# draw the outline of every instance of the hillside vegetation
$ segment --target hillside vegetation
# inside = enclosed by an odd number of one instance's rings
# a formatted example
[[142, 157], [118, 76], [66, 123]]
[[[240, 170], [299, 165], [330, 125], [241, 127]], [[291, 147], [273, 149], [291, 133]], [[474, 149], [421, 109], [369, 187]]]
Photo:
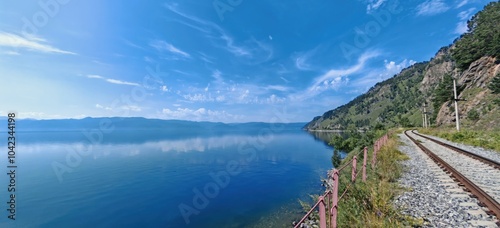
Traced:
[[496, 120], [500, 119], [500, 100], [499, 96], [500, 80], [500, 5], [498, 1], [490, 3], [468, 21], [469, 32], [465, 33], [452, 44], [446, 47], [441, 48], [431, 60], [415, 64], [403, 70], [392, 78], [376, 84], [366, 92], [348, 103], [315, 118], [304, 127], [309, 130], [343, 130], [355, 128], [360, 129], [370, 129], [382, 125], [387, 128], [397, 126], [405, 127], [422, 126], [422, 107], [425, 105], [432, 125], [439, 126], [453, 125], [455, 121], [454, 112], [452, 82], [456, 78], [458, 91], [458, 98], [467, 100], [460, 102], [459, 111], [463, 125], [470, 128], [479, 128], [500, 129], [500, 124]]

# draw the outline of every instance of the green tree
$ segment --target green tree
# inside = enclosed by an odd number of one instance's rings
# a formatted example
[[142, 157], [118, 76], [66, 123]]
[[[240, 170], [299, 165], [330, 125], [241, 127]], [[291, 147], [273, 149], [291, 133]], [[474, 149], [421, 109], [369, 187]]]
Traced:
[[452, 100], [454, 96], [453, 93], [453, 80], [450, 74], [446, 74], [438, 85], [435, 91], [434, 90], [434, 95], [432, 100], [434, 111], [432, 117], [432, 119], [436, 119], [439, 109], [445, 101], [446, 102]]
[[341, 156], [339, 150], [335, 149], [334, 148], [333, 156], [332, 154], [331, 160], [333, 167], [338, 168], [341, 162]]
[[467, 116], [470, 120], [475, 121], [479, 120], [480, 115], [479, 114], [476, 109], [473, 109], [469, 111], [467, 115]]
[[408, 117], [401, 117], [399, 123], [400, 121], [400, 124], [401, 126], [406, 128], [409, 127], [413, 127], [413, 125], [410, 121]]
[[488, 87], [492, 92], [494, 94], [500, 94], [500, 73], [496, 75], [492, 80], [488, 86]]
[[462, 35], [460, 39], [456, 41], [454, 50], [452, 48], [452, 57], [456, 62], [458, 67], [463, 70], [467, 69], [470, 65], [473, 62], [484, 56], [500, 57], [500, 22], [500, 2], [492, 2], [485, 6], [484, 10], [480, 11], [469, 20], [467, 24], [468, 26], [468, 32]]

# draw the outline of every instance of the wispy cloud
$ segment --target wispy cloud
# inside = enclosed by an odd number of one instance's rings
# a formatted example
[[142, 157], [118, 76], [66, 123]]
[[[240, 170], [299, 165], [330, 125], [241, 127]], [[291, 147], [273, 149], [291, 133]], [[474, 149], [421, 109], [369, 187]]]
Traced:
[[456, 27], [454, 31], [454, 34], [458, 34], [460, 35], [467, 32], [468, 30], [467, 22], [465, 21], [461, 21], [459, 22], [458, 22]]
[[150, 43], [150, 46], [160, 51], [165, 50], [177, 55], [179, 55], [186, 58], [190, 58], [192, 56], [169, 43], [162, 40], [155, 40]]
[[378, 82], [385, 80], [399, 73], [404, 69], [416, 63], [416, 61], [405, 59], [398, 63], [394, 61], [384, 60], [383, 67], [371, 69], [369, 73], [357, 78], [353, 79], [351, 84], [356, 87], [351, 91], [357, 91], [358, 94], [367, 90]]
[[417, 15], [422, 16], [430, 16], [445, 12], [450, 8], [443, 0], [429, 0], [427, 1], [422, 3], [417, 6]]
[[2, 53], [5, 53], [3, 54], [10, 55], [20, 55], [20, 53], [15, 51], [6, 51]]
[[292, 89], [289, 87], [278, 85], [268, 85], [270, 86], [266, 86], [265, 89], [270, 90], [274, 90], [284, 92], [286, 92]]
[[462, 11], [457, 14], [457, 16], [460, 20], [457, 24], [457, 25], [454, 31], [454, 34], [458, 34], [460, 35], [464, 33], [468, 32], [468, 27], [467, 22], [468, 20], [476, 9], [477, 8], [470, 8], [470, 9], [463, 11]]
[[380, 53], [376, 51], [368, 51], [359, 56], [357, 64], [345, 69], [331, 69], [325, 73], [315, 78], [313, 82], [306, 90], [290, 95], [290, 99], [297, 101], [302, 101], [313, 97], [328, 89], [338, 89], [339, 86], [347, 84], [349, 80], [348, 76], [350, 75], [357, 74], [364, 71], [366, 66], [366, 62], [371, 59], [380, 55]]
[[19, 36], [15, 34], [3, 32], [0, 32], [0, 46], [4, 46], [14, 48], [23, 48], [28, 50], [49, 53], [68, 54], [75, 55], [75, 53], [59, 49], [44, 43], [47, 42], [43, 39], [33, 37], [27, 38]]
[[295, 61], [295, 65], [297, 69], [302, 70], [311, 70], [312, 68], [308, 61], [316, 52], [317, 50], [317, 48], [316, 48], [309, 51], [302, 53], [300, 53], [294, 56]]
[[308, 91], [315, 91], [318, 86], [322, 84], [326, 81], [334, 79], [340, 76], [345, 76], [353, 74], [359, 72], [363, 70], [367, 61], [375, 57], [379, 56], [379, 53], [375, 51], [368, 51], [370, 52], [366, 52], [359, 57], [358, 62], [357, 64], [346, 69], [332, 69], [320, 76], [315, 79], [313, 84], [309, 87]]
[[469, 0], [464, 0], [460, 1], [457, 5], [456, 8], [459, 8], [467, 4], [468, 4]]
[[214, 83], [219, 84], [224, 84], [224, 79], [223, 79], [221, 71], [217, 70], [214, 70], [211, 76], [215, 79], [214, 82]]
[[[126, 105], [115, 108], [115, 109], [119, 109], [129, 111], [137, 112], [141, 112], [143, 108], [135, 105]], [[113, 111], [113, 108], [108, 106], [105, 106], [100, 104], [96, 104], [95, 106], [96, 108], [111, 111]]]
[[469, 10], [462, 11], [459, 13], [458, 13], [457, 17], [461, 20], [468, 20], [476, 9], [476, 8], [472, 7], [474, 8], [467, 9]]
[[105, 79], [101, 76], [97, 75], [87, 75], [88, 78], [103, 79]]
[[367, 13], [371, 13], [379, 8], [383, 3], [387, 1], [388, 0], [369, 0], [368, 2], [367, 9]]
[[[232, 36], [222, 28], [218, 25], [212, 22], [205, 20], [199, 18], [188, 14], [181, 11], [177, 8], [177, 4], [165, 4], [164, 6], [170, 11], [176, 14], [189, 21], [190, 22], [182, 21], [178, 21], [181, 23], [192, 28], [197, 30], [203, 34], [204, 34], [206, 38], [223, 43], [220, 47], [238, 57], [257, 58], [262, 58], [264, 55], [267, 61], [272, 55], [272, 48], [254, 39], [250, 39], [247, 43], [253, 45], [241, 45], [236, 42]], [[207, 58], [203, 58], [204, 62]]]
[[112, 79], [106, 79], [106, 81], [113, 84], [126, 85], [137, 86], [141, 86], [137, 83], [129, 82], [120, 80]]
[[205, 121], [219, 121], [228, 122], [228, 120], [233, 120], [231, 121], [240, 120], [244, 117], [241, 115], [234, 115], [229, 113], [224, 110], [220, 111], [207, 109], [202, 107], [197, 109], [183, 108], [172, 109], [166, 108], [162, 109], [163, 118], [170, 119], [190, 120]]
[[131, 82], [120, 80], [107, 78], [99, 75], [87, 75], [87, 78], [96, 79], [100, 79], [105, 81], [109, 83], [122, 85], [139, 86], [141, 86], [137, 83]]

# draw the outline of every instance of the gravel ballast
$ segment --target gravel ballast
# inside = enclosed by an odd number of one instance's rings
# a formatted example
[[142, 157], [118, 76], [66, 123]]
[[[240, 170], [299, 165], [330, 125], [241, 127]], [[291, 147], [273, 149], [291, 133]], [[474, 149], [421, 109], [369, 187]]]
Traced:
[[413, 144], [404, 134], [399, 134], [400, 140], [404, 144], [399, 147], [400, 151], [408, 155], [410, 159], [402, 163], [404, 170], [402, 177], [399, 180], [399, 184], [407, 190], [394, 199], [395, 206], [401, 210], [403, 214], [419, 219], [423, 219], [423, 227], [495, 227], [496, 218], [486, 214], [484, 210], [477, 204], [479, 202], [474, 198], [472, 198], [461, 188], [424, 153]]

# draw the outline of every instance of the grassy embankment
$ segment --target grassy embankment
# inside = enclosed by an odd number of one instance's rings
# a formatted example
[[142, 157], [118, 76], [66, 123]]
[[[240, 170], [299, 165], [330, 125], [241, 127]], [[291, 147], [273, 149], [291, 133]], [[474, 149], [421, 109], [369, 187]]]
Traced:
[[424, 134], [432, 135], [449, 140], [454, 142], [461, 143], [493, 150], [500, 152], [500, 131], [493, 131], [471, 130], [462, 130], [458, 132], [453, 128], [433, 128], [425, 129], [421, 128], [417, 130]]
[[[347, 194], [339, 203], [339, 208], [338, 227], [397, 227], [418, 225], [420, 221], [416, 221], [403, 215], [394, 208], [392, 204], [394, 197], [405, 190], [398, 185], [397, 180], [404, 171], [400, 162], [409, 158], [398, 150], [399, 141], [396, 134], [393, 134], [386, 145], [382, 147], [378, 154], [376, 167], [372, 170], [371, 163], [373, 148], [370, 148], [367, 161], [367, 180], [364, 184], [361, 180], [361, 173], [355, 185], [350, 187]], [[351, 177], [351, 169], [346, 169], [341, 174], [339, 195], [343, 192], [346, 186], [350, 183]], [[353, 150], [343, 162], [348, 162], [355, 153]], [[359, 171], [362, 167], [362, 158], [359, 158], [358, 167]]]
[[[406, 190], [398, 185], [397, 180], [403, 172], [403, 168], [400, 162], [409, 158], [405, 154], [401, 153], [398, 149], [399, 142], [397, 138], [397, 134], [393, 133], [388, 142], [379, 152], [377, 158], [377, 163], [374, 169], [371, 168], [371, 162], [373, 151], [372, 145], [369, 147], [367, 159], [367, 178], [366, 182], [362, 182], [362, 173], [359, 174], [355, 184], [351, 185], [346, 195], [339, 201], [338, 212], [338, 227], [394, 227], [417, 226], [421, 225], [423, 221], [417, 221], [409, 217], [402, 215], [399, 211], [394, 208], [392, 203], [395, 196]], [[340, 173], [339, 190], [338, 195], [341, 196], [345, 189], [351, 182], [351, 167], [347, 167]], [[362, 148], [358, 147], [350, 152], [347, 157], [343, 160], [339, 167], [350, 161], [353, 156], [359, 152]], [[363, 162], [363, 153], [359, 156], [357, 169], [361, 171]], [[382, 134], [374, 134], [379, 136]]]

